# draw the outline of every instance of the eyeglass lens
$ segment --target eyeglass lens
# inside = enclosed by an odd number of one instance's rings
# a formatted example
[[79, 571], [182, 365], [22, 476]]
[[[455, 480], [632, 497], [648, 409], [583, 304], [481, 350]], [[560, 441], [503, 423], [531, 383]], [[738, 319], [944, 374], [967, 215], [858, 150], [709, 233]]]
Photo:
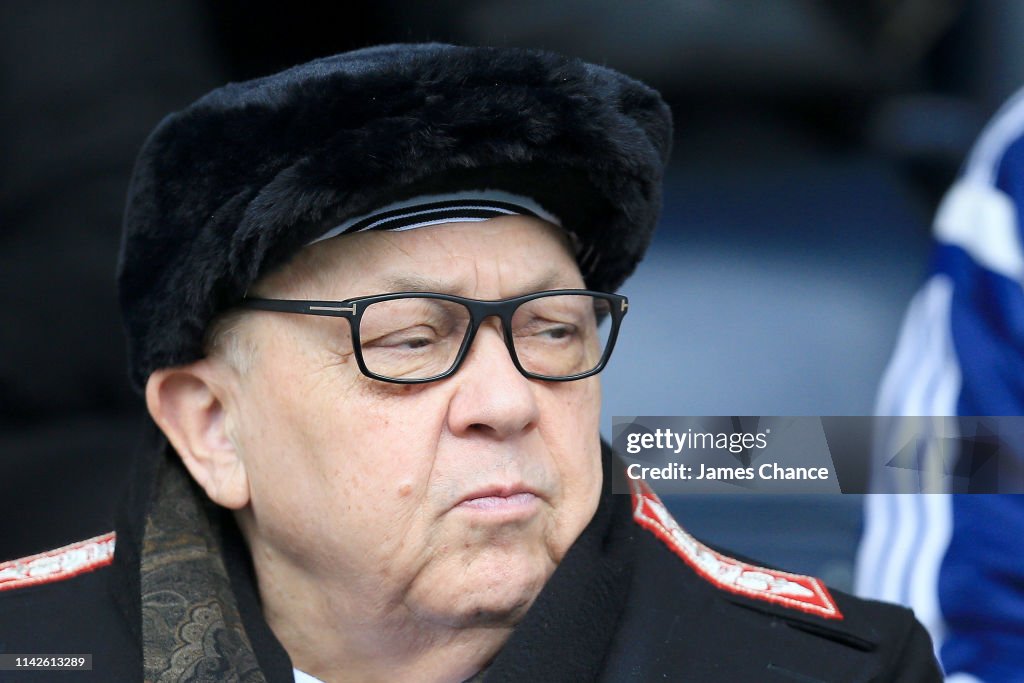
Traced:
[[[465, 342], [471, 325], [471, 312], [461, 303], [426, 297], [410, 297], [375, 302], [364, 309], [359, 326], [359, 332], [363, 361], [369, 371], [380, 376], [395, 379], [424, 379], [444, 374], [454, 365]], [[520, 364], [527, 372], [545, 377], [563, 378], [591, 371], [600, 363], [610, 336], [609, 301], [585, 294], [547, 296], [523, 302], [514, 312], [511, 327], [513, 347]]]

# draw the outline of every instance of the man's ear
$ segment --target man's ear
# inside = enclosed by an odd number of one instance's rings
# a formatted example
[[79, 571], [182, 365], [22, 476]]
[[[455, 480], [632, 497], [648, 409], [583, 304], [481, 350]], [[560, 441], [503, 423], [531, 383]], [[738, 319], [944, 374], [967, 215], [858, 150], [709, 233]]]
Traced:
[[148, 377], [145, 394], [149, 412], [180, 457], [193, 478], [214, 502], [228, 509], [240, 509], [249, 503], [249, 484], [244, 463], [231, 436], [224, 377], [225, 369], [209, 359], [203, 359], [188, 365], [159, 369]]

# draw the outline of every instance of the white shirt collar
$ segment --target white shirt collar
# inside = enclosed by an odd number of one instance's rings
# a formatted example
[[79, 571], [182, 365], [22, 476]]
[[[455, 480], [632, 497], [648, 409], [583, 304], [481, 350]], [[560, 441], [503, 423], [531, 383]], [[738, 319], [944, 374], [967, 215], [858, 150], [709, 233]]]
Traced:
[[297, 669], [298, 668], [293, 668], [295, 683], [323, 683], [323, 681]]

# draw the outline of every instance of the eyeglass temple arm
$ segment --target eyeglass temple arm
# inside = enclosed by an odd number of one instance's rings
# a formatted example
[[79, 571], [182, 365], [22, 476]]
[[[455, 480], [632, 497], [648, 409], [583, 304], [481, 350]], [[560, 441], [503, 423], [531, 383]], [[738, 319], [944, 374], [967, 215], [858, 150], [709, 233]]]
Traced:
[[343, 302], [270, 299], [247, 297], [239, 304], [244, 308], [280, 312], [284, 312], [319, 315], [348, 317], [356, 314], [357, 305], [353, 303], [347, 305]]

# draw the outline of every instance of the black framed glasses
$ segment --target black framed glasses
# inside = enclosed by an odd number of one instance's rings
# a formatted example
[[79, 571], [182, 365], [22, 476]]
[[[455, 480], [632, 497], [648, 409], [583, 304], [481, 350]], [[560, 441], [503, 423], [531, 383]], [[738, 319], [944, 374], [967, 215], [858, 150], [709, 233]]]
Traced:
[[334, 301], [321, 301], [245, 298], [240, 307], [258, 310], [346, 318], [350, 325], [354, 355], [361, 373], [381, 381], [403, 384], [424, 383], [443, 379], [455, 373], [463, 361], [483, 320], [493, 316], [500, 318], [506, 347], [516, 368], [527, 378], [551, 381], [571, 381], [591, 376], [603, 370], [613, 349], [629, 301], [624, 296], [587, 290], [550, 290], [494, 301], [478, 300], [445, 294], [422, 292], [401, 292]]

